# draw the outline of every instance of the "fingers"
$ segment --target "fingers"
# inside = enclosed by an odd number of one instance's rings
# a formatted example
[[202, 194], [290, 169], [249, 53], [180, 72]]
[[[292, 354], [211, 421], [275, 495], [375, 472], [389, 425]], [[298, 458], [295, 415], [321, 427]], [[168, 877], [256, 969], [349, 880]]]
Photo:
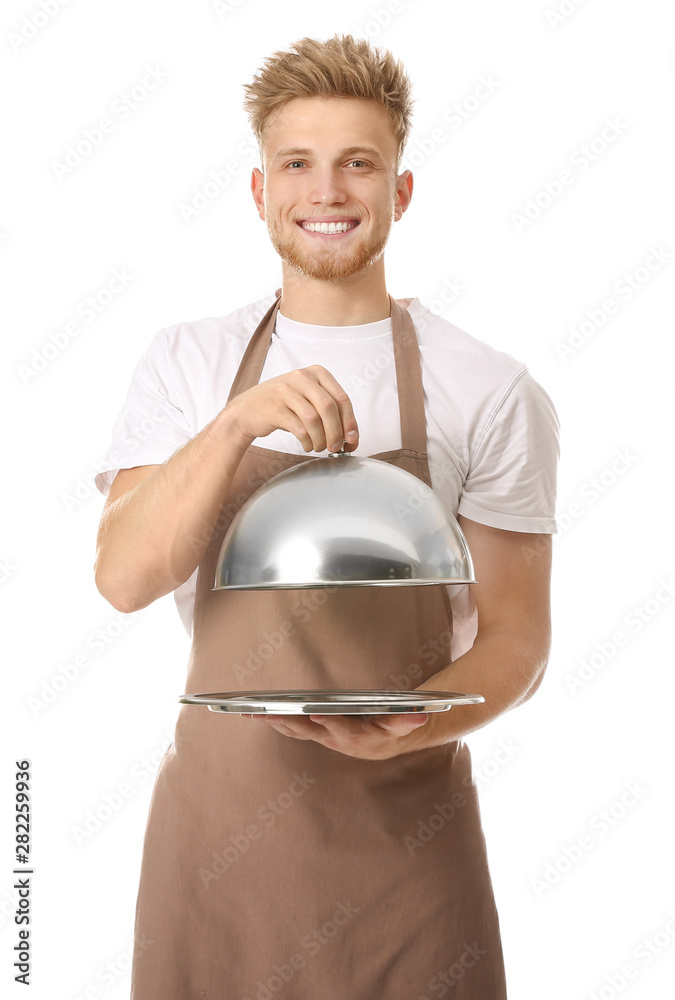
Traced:
[[315, 375], [320, 386], [329, 393], [337, 408], [338, 424], [336, 428], [338, 433], [331, 438], [330, 432], [331, 428], [327, 428], [328, 434], [328, 447], [335, 451], [339, 450], [343, 443], [346, 442], [346, 450], [353, 450], [357, 447], [359, 433], [358, 426], [350, 399], [345, 390], [327, 370], [321, 366], [317, 365], [308, 369]]
[[377, 717], [376, 725], [391, 732], [404, 733], [411, 731], [427, 722], [430, 713], [402, 713]]
[[338, 451], [345, 445], [345, 450], [352, 451], [358, 446], [359, 433], [351, 402], [345, 390], [323, 366], [313, 365], [303, 369], [297, 369], [261, 383], [236, 397], [227, 404], [231, 411], [239, 432], [252, 439], [266, 436], [276, 429], [286, 430], [296, 437], [306, 452], [329, 450]]
[[348, 395], [330, 373], [321, 366], [316, 365], [292, 372], [281, 390], [287, 411], [288, 428], [299, 440], [305, 451], [313, 450], [319, 452], [327, 448], [332, 451], [339, 451], [346, 441], [348, 450], [352, 450], [358, 445], [358, 427]]
[[399, 748], [399, 744], [413, 730], [421, 727], [428, 720], [428, 713], [411, 713], [392, 716], [344, 716], [336, 715], [284, 716], [280, 715], [248, 716], [254, 719], [259, 719], [282, 735], [305, 741], [310, 740], [349, 756], [375, 760], [384, 759], [406, 751]]

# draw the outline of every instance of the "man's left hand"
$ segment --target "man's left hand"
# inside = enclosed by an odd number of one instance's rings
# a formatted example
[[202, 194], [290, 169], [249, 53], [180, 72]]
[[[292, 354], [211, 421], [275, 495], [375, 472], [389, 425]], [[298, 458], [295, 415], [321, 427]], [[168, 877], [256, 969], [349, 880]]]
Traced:
[[351, 757], [374, 760], [388, 759], [419, 748], [419, 741], [412, 740], [412, 734], [423, 727], [429, 718], [429, 713], [410, 713], [370, 716], [312, 715], [307, 716], [267, 714], [263, 715], [242, 713], [246, 717], [261, 721], [285, 735], [302, 740], [311, 740]]

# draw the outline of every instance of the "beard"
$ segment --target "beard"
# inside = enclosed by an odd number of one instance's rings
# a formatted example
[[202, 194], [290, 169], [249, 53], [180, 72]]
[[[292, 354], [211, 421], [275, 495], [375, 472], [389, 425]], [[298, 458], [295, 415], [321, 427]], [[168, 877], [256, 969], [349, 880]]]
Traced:
[[349, 251], [345, 251], [338, 247], [332, 248], [328, 245], [314, 248], [303, 245], [306, 241], [301, 233], [285, 236], [273, 221], [267, 221], [268, 234], [274, 248], [284, 262], [303, 276], [320, 280], [342, 279], [365, 270], [382, 257], [394, 219], [394, 207], [391, 216], [369, 238], [355, 239], [355, 246]]

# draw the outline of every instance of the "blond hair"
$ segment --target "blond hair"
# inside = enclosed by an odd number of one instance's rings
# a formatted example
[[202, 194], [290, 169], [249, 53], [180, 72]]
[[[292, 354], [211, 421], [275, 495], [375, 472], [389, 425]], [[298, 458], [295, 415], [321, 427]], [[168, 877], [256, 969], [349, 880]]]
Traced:
[[398, 147], [397, 167], [399, 167], [411, 127], [412, 109], [411, 84], [402, 64], [387, 50], [373, 49], [367, 40], [356, 39], [351, 35], [335, 35], [324, 42], [307, 37], [293, 43], [289, 51], [279, 51], [267, 58], [251, 84], [244, 84], [246, 94], [244, 105], [261, 152], [265, 127], [269, 117], [286, 103], [297, 98], [331, 96], [374, 100], [388, 112]]

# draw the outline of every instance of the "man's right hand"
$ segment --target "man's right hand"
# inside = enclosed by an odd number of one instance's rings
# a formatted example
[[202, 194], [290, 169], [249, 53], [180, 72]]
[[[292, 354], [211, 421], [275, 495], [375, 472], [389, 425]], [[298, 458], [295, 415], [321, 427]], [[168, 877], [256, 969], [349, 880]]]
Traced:
[[350, 400], [344, 389], [323, 366], [316, 364], [302, 369], [297, 369], [260, 383], [232, 399], [225, 408], [242, 436], [250, 441], [268, 435], [278, 429], [286, 430], [296, 437], [306, 452], [313, 451], [320, 452], [327, 448], [335, 453], [345, 444], [345, 450], [353, 451], [358, 445], [358, 427]]
[[283, 428], [296, 436], [306, 451], [340, 450], [344, 441], [346, 450], [354, 450], [358, 442], [358, 428], [348, 396], [329, 372], [317, 364], [267, 380], [232, 399], [207, 426], [160, 465], [139, 466], [119, 471], [108, 494], [99, 527], [95, 573], [97, 588], [116, 609], [125, 612], [138, 610], [184, 583], [197, 567], [210, 542], [219, 513], [239, 465], [251, 441]]

